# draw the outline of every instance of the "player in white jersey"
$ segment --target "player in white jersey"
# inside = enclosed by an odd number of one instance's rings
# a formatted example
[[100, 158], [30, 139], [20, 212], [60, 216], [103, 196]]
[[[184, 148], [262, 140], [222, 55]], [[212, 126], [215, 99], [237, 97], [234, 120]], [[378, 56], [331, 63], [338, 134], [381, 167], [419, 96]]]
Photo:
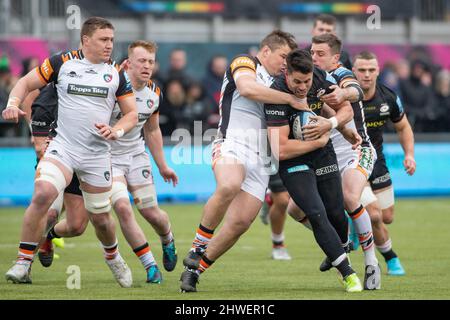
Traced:
[[[25, 212], [18, 258], [15, 264], [6, 274], [6, 278], [16, 283], [31, 283], [30, 273], [31, 266], [38, 243], [45, 229], [46, 214], [51, 204], [62, 190], [70, 183], [74, 171], [79, 178], [85, 205], [97, 236], [103, 246], [106, 262], [119, 284], [124, 287], [130, 287], [132, 283], [131, 271], [119, 253], [114, 221], [109, 214], [111, 207], [110, 201], [112, 182], [109, 140], [115, 140], [122, 136], [137, 124], [136, 103], [129, 80], [123, 71], [119, 71], [110, 59], [113, 46], [114, 28], [110, 22], [103, 18], [93, 17], [85, 21], [81, 30], [82, 50], [71, 51], [46, 59], [42, 65], [21, 78], [11, 92], [7, 108], [2, 112], [5, 119], [17, 121], [24, 114], [18, 107], [28, 93], [50, 82], [55, 82], [58, 94], [58, 115], [56, 136], [50, 143], [37, 169], [33, 196], [30, 205]], [[108, 125], [116, 100], [118, 100], [123, 116], [114, 127]]]
[[[152, 226], [160, 237], [163, 251], [163, 265], [167, 271], [173, 271], [176, 265], [177, 257], [173, 235], [167, 213], [159, 208], [153, 178], [149, 156], [145, 150], [145, 142], [146, 142], [164, 180], [171, 183], [175, 186], [178, 181], [177, 175], [167, 164], [164, 157], [162, 135], [159, 126], [159, 108], [161, 101], [161, 91], [150, 79], [155, 63], [155, 58], [157, 47], [155, 43], [146, 41], [134, 41], [128, 48], [128, 61], [124, 64], [128, 74], [136, 97], [138, 112], [138, 124], [129, 132], [119, 139], [111, 142], [113, 182], [112, 193], [112, 203], [119, 220], [122, 231], [129, 244], [144, 266], [147, 276], [147, 283], [161, 283], [162, 276], [152, 255], [150, 247], [142, 230], [136, 221], [129, 199], [128, 190], [132, 194], [135, 203], [140, 213]], [[117, 105], [113, 112], [110, 125], [114, 126], [122, 116], [121, 111]], [[140, 135], [143, 128], [144, 136]]]
[[[265, 164], [270, 168], [270, 163], [265, 159], [264, 150], [258, 146], [267, 142], [265, 117], [263, 103], [282, 103], [289, 104], [298, 109], [307, 108], [305, 101], [300, 102], [293, 95], [268, 88], [273, 81], [273, 77], [281, 72], [286, 66], [286, 56], [296, 45], [293, 35], [280, 31], [274, 31], [263, 39], [256, 57], [245, 55], [240, 55], [234, 58], [225, 74], [221, 93], [220, 110], [219, 136], [213, 144], [213, 168], [217, 184], [215, 191], [204, 207], [203, 215], [190, 251], [183, 261], [186, 269], [181, 276], [181, 292], [196, 292], [196, 284], [201, 273], [230, 248], [249, 227], [258, 213], [263, 201], [270, 174], [264, 170]], [[213, 233], [225, 216], [225, 220], [218, 234], [213, 239]]]
[[[365, 273], [364, 288], [368, 290], [379, 289], [381, 284], [381, 275], [376, 256], [372, 228], [369, 214], [362, 205], [360, 200], [362, 192], [372, 172], [376, 158], [376, 153], [368, 135], [364, 120], [364, 111], [362, 107], [363, 92], [358, 82], [352, 72], [339, 64], [342, 42], [335, 34], [327, 33], [312, 38], [312, 44], [311, 51], [314, 64], [330, 73], [335, 79], [337, 83], [333, 92], [321, 98], [325, 103], [334, 104], [347, 100], [352, 103], [354, 118], [346, 127], [357, 131], [361, 138], [361, 145], [355, 150], [339, 131], [332, 127], [331, 122], [322, 122], [326, 131], [332, 129], [331, 139], [337, 156], [339, 169], [341, 174], [345, 208], [353, 222], [365, 257]], [[330, 261], [326, 260], [321, 267], [321, 271], [326, 271], [332, 267]], [[314, 130], [320, 130], [317, 125], [311, 134], [306, 131], [305, 136], [318, 134]]]

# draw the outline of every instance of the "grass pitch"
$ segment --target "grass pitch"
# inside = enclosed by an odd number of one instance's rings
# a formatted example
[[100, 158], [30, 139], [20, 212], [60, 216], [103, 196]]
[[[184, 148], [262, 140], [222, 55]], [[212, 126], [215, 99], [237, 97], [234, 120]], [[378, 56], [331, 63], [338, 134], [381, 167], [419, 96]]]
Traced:
[[[312, 233], [288, 218], [285, 232], [287, 245], [293, 261], [274, 261], [270, 259], [271, 248], [270, 228], [262, 224], [258, 217], [248, 232], [240, 239], [236, 245], [201, 276], [197, 294], [183, 294], [179, 292], [179, 278], [182, 271], [182, 261], [189, 248], [200, 219], [202, 205], [168, 205], [162, 206], [170, 215], [178, 251], [179, 263], [173, 272], [165, 272], [162, 267], [161, 249], [159, 239], [151, 227], [138, 215], [138, 221], [146, 234], [155, 256], [163, 272], [164, 281], [161, 285], [146, 284], [144, 269], [120, 233], [119, 238], [120, 251], [132, 270], [134, 282], [133, 288], [119, 288], [103, 259], [102, 250], [90, 225], [83, 236], [66, 240], [66, 247], [62, 249], [57, 248], [56, 253], [60, 256], [50, 268], [43, 268], [37, 258], [33, 266], [33, 285], [16, 285], [6, 282], [3, 275], [11, 265], [16, 255], [24, 208], [0, 208], [0, 300], [15, 299], [151, 299], [183, 300], [212, 299], [218, 300], [237, 299], [275, 300], [284, 299], [450, 299], [450, 199], [408, 200], [397, 200], [395, 220], [389, 227], [394, 247], [408, 274], [403, 277], [387, 276], [385, 261], [378, 255], [382, 269], [382, 291], [346, 294], [337, 279], [336, 271], [321, 273], [318, 267], [323, 258], [323, 254], [315, 242]], [[81, 273], [81, 289], [68, 289], [66, 283], [69, 276], [67, 269], [73, 265], [79, 266]], [[352, 263], [359, 276], [363, 279], [363, 256], [360, 250], [351, 254]]]

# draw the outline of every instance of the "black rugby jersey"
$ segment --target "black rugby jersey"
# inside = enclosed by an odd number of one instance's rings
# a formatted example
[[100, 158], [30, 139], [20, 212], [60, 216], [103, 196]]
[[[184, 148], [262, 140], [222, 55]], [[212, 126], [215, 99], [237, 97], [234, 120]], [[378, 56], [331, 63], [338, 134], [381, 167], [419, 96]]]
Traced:
[[[323, 103], [320, 98], [323, 94], [331, 92], [329, 87], [336, 84], [336, 81], [327, 72], [315, 67], [313, 74], [313, 83], [307, 95], [307, 102], [309, 106], [317, 115], [321, 114]], [[298, 110], [286, 104], [265, 104], [265, 115], [268, 128], [269, 127], [289, 125], [290, 128], [289, 139], [295, 139], [292, 132], [292, 128], [295, 116], [297, 114]], [[280, 164], [287, 165], [296, 164], [299, 162], [303, 162], [306, 160], [311, 160], [326, 149], [331, 148], [332, 150], [331, 139], [324, 148], [318, 149], [306, 154], [290, 159], [280, 161]], [[288, 87], [286, 81], [286, 75], [283, 74], [275, 78], [271, 88], [291, 94], [294, 94]]]
[[394, 123], [399, 122], [405, 115], [402, 103], [396, 93], [387, 87], [377, 82], [375, 93], [371, 99], [362, 101], [364, 109], [366, 126], [371, 141], [377, 152], [378, 159], [385, 159], [382, 152], [383, 136], [383, 129], [389, 119]]

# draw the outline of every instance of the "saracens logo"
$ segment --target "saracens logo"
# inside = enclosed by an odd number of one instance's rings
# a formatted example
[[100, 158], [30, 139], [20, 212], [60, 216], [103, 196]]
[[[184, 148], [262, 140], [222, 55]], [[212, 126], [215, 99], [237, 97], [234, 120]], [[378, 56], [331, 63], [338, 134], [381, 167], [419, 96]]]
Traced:
[[112, 79], [114, 77], [110, 74], [104, 74], [103, 77], [105, 81], [105, 82], [109, 83]]
[[142, 174], [145, 179], [147, 179], [150, 175], [150, 171], [146, 169], [144, 169], [143, 171], [142, 169]]
[[110, 172], [109, 171], [105, 171], [104, 174], [105, 179], [108, 181], [110, 180]]

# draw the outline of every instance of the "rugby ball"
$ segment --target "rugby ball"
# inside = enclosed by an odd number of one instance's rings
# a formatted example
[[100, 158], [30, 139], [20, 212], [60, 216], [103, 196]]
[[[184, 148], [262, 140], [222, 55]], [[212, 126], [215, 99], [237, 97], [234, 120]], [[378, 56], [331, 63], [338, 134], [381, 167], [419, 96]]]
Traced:
[[317, 121], [310, 118], [317, 115], [314, 112], [310, 111], [299, 111], [294, 115], [292, 127], [292, 132], [295, 139], [304, 140], [303, 133], [303, 126], [310, 124], [313, 124], [317, 122]]

